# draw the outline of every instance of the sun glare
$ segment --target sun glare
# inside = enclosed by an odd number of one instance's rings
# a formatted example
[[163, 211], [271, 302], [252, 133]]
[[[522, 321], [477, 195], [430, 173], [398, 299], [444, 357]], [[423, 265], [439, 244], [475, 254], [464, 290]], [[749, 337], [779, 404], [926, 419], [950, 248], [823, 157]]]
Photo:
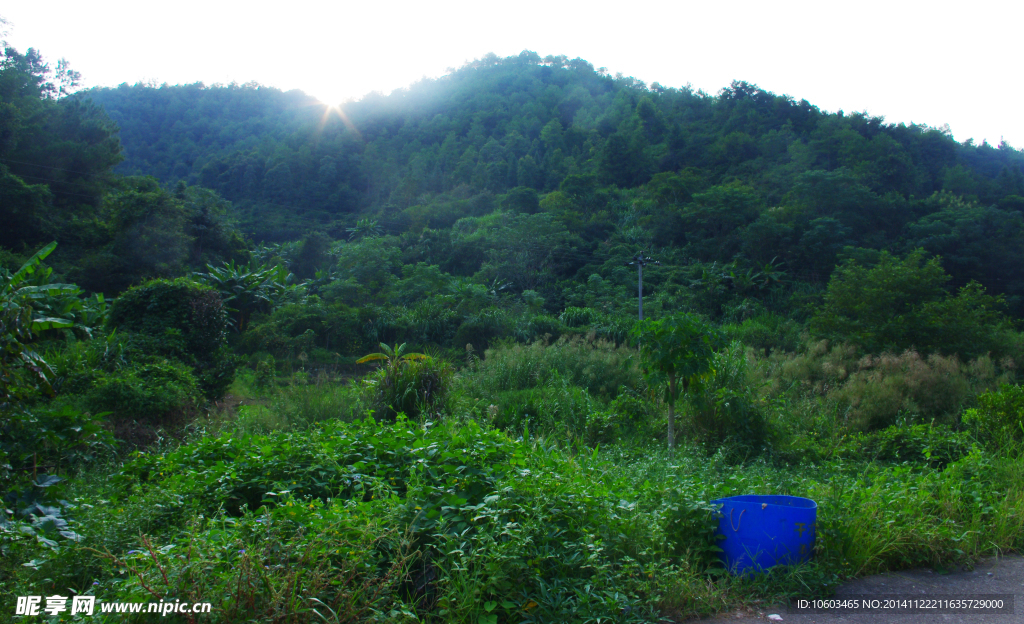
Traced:
[[315, 91], [311, 94], [318, 99], [321, 103], [331, 107], [339, 107], [352, 94], [344, 93], [335, 86], [323, 86], [318, 90]]
[[333, 117], [339, 118], [345, 126], [359, 135], [358, 129], [356, 129], [347, 116], [341, 105], [335, 105], [323, 104], [324, 109], [320, 124], [321, 131], [326, 125], [329, 119]]

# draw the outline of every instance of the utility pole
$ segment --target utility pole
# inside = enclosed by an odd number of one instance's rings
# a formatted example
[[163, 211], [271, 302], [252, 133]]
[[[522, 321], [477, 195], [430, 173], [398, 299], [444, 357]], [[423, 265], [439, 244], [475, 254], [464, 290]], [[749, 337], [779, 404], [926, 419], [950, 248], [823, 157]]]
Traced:
[[643, 267], [649, 264], [660, 266], [660, 262], [648, 257], [643, 256], [642, 252], [638, 252], [634, 257], [632, 262], [625, 263], [628, 266], [636, 265], [638, 269], [638, 289], [639, 305], [638, 309], [639, 315], [639, 320], [643, 320]]

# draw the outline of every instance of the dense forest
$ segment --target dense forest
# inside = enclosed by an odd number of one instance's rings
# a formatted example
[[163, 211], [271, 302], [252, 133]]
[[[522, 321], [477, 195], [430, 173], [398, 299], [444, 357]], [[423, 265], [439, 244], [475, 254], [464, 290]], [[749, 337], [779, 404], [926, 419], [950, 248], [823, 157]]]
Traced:
[[[920, 565], [949, 565], [1024, 545], [1024, 399], [1016, 372], [1024, 352], [1024, 152], [1007, 145], [957, 143], [947, 128], [894, 124], [860, 113], [834, 112], [737, 80], [715, 95], [612, 75], [578, 58], [488, 55], [444, 76], [334, 108], [304, 94], [257, 85], [129, 85], [81, 90], [70, 66], [7, 47], [0, 63], [0, 488], [8, 510], [0, 527], [0, 586], [8, 596], [83, 591], [104, 600], [212, 602], [217, 621], [346, 621], [461, 622], [660, 621], [833, 589], [848, 577]], [[742, 493], [791, 494], [819, 501], [815, 558], [745, 578], [726, 575], [718, 555], [714, 498]], [[637, 322], [639, 264], [644, 318]]]

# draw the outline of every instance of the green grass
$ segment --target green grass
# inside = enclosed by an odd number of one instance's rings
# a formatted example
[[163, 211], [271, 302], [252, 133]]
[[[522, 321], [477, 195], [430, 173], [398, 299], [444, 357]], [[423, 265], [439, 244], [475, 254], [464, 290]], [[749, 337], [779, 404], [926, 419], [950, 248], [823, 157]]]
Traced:
[[[609, 397], [585, 384], [586, 362], [617, 362], [616, 367], [591, 379], [617, 379], [631, 369], [614, 347], [567, 342], [553, 348], [504, 346], [477, 367], [464, 370], [444, 413], [387, 423], [368, 418], [367, 393], [357, 385], [298, 377], [257, 390], [243, 374], [232, 393], [246, 404], [231, 418], [212, 419], [188, 440], [88, 468], [67, 482], [26, 492], [7, 507], [23, 509], [33, 497], [82, 538], [77, 543], [49, 525], [9, 524], [0, 529], [0, 589], [9, 595], [91, 592], [105, 601], [208, 600], [215, 605], [208, 622], [558, 622], [649, 622], [705, 616], [740, 606], [829, 593], [846, 578], [919, 566], [945, 567], [1024, 547], [1024, 454], [1013, 439], [985, 447], [985, 437], [939, 425], [907, 424], [868, 433], [852, 433], [839, 405], [824, 397], [786, 395], [767, 403], [770, 438], [759, 454], [689, 440], [673, 452], [663, 449], [658, 405], [636, 390]], [[718, 560], [714, 499], [739, 494], [784, 494], [811, 498], [818, 503], [818, 537], [814, 560], [745, 578], [729, 577]], [[512, 374], [588, 348], [594, 351], [541, 381], [534, 374]]]

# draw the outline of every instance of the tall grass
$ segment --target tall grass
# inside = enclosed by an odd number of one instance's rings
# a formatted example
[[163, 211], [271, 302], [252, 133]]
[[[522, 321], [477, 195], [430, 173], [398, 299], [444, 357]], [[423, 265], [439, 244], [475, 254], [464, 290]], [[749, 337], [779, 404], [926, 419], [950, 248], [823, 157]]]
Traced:
[[265, 433], [273, 431], [289, 431], [305, 429], [318, 423], [335, 420], [350, 422], [363, 418], [369, 410], [362, 391], [357, 385], [332, 379], [323, 374], [309, 379], [298, 378], [283, 386], [265, 392], [248, 394], [247, 404], [237, 407], [234, 419], [221, 420], [214, 429], [228, 427], [252, 433]]
[[963, 409], [973, 405], [978, 394], [1014, 380], [1015, 363], [1007, 358], [997, 363], [986, 355], [963, 363], [955, 356], [930, 355], [925, 357], [915, 351], [893, 354], [859, 356], [855, 347], [821, 341], [808, 344], [801, 354], [774, 355], [763, 361], [762, 372], [776, 395], [785, 395], [791, 400], [799, 398], [820, 398], [844, 412], [845, 425], [852, 430], [872, 430], [892, 425], [925, 422], [955, 423]]
[[550, 344], [540, 340], [528, 345], [505, 342], [487, 350], [483, 361], [472, 361], [469, 374], [465, 378], [469, 389], [485, 394], [547, 386], [552, 379], [564, 380], [568, 384], [583, 388], [594, 397], [607, 401], [617, 396], [623, 387], [635, 390], [643, 389], [644, 385], [635, 350], [601, 339], [590, 337], [564, 337]]

